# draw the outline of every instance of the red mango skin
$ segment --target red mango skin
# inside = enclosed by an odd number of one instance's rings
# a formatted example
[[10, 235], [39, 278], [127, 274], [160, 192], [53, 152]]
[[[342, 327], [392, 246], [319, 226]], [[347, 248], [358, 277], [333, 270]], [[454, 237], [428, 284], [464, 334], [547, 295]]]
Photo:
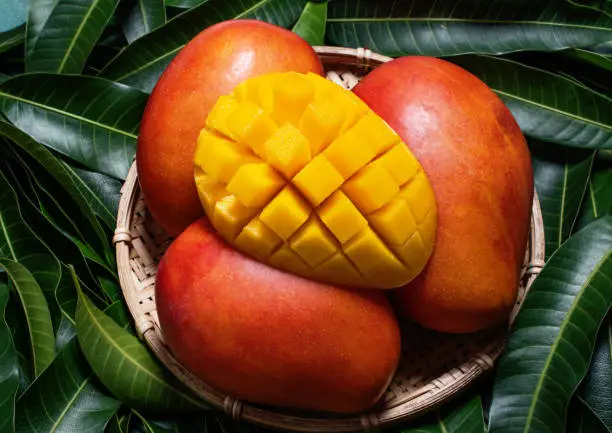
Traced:
[[136, 156], [138, 176], [148, 210], [159, 225], [174, 238], [194, 221], [205, 214], [198, 196], [193, 175], [193, 160], [198, 134], [204, 126], [206, 117], [219, 96], [229, 94], [236, 85], [248, 78], [266, 73], [295, 71], [304, 73], [311, 72], [323, 75], [323, 67], [312, 47], [299, 36], [286, 29], [257, 20], [230, 20], [209, 27], [189, 42], [172, 61], [162, 75], [151, 94], [143, 115], [138, 139]]
[[400, 317], [410, 319], [425, 327], [447, 333], [469, 333], [494, 326], [506, 321], [515, 303], [521, 268], [525, 255], [533, 196], [533, 174], [527, 143], [510, 111], [490, 88], [469, 72], [447, 61], [423, 56], [407, 56], [390, 61], [371, 72], [354, 88], [354, 92], [395, 129], [419, 160], [430, 180], [438, 206], [438, 230], [433, 255], [423, 272], [408, 285], [395, 291], [393, 301]]
[[233, 249], [214, 233], [208, 221], [203, 217], [188, 227], [168, 248], [159, 265], [156, 283], [156, 303], [164, 339], [177, 359], [191, 372], [209, 385], [240, 400], [285, 407], [344, 413], [360, 412], [371, 407], [378, 401], [392, 378], [399, 362], [401, 341], [399, 326], [389, 301], [380, 291], [343, 288], [327, 285], [282, 272], [249, 258]]

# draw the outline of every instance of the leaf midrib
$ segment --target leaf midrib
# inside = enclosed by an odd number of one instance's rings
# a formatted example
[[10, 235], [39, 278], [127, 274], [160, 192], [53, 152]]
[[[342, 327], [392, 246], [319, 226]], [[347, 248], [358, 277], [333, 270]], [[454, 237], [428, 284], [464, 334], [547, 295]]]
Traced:
[[38, 108], [46, 110], [92, 125], [133, 139], [137, 139], [137, 135], [112, 127], [112, 126], [103, 124], [91, 119], [57, 108], [39, 103], [29, 99], [24, 98], [8, 93], [0, 91], [0, 97], [5, 97], [9, 99], [31, 105]]
[[51, 428], [50, 433], [54, 433], [62, 420], [63, 420], [66, 414], [70, 408], [74, 403], [89, 380], [91, 376], [89, 376], [83, 380], [81, 384], [77, 389], [73, 396], [67, 403], [64, 409], [61, 413], [56, 421]]
[[184, 394], [179, 390], [172, 387], [163, 380], [147, 369], [143, 368], [139, 363], [120, 347], [101, 325], [90, 308], [86, 299], [82, 298], [82, 302], [86, 310], [88, 315], [99, 330], [111, 345], [115, 347], [115, 349], [124, 355], [126, 359], [134, 365], [138, 370], [142, 371], [153, 379], [158, 382], [164, 387], [181, 396], [199, 407], [202, 407], [202, 405], [187, 395]]
[[563, 229], [565, 206], [568, 174], [567, 151], [566, 152], [566, 157], [564, 163], [564, 172], [562, 192], [561, 201], [561, 206], [559, 220], [559, 229], [558, 233], [557, 246], [561, 246], [563, 239]]
[[539, 395], [542, 389], [544, 380], [547, 375], [545, 374], [550, 366], [554, 354], [564, 332], [566, 327], [567, 327], [574, 311], [580, 303], [580, 300], [591, 282], [599, 272], [599, 270], [603, 265], [612, 255], [612, 251], [610, 251], [601, 258], [591, 272], [589, 276], [581, 286], [580, 290], [571, 307], [566, 314], [561, 326], [541, 371], [528, 412], [525, 423], [525, 427], [522, 433], [528, 433], [530, 430], [531, 424], [534, 414], [536, 405], [539, 400]]
[[3, 214], [0, 210], [0, 225], [5, 238], [6, 238], [7, 245], [12, 256], [13, 260], [17, 261], [17, 258], [14, 250], [12, 246], [11, 238], [9, 236], [5, 222], [3, 216]]

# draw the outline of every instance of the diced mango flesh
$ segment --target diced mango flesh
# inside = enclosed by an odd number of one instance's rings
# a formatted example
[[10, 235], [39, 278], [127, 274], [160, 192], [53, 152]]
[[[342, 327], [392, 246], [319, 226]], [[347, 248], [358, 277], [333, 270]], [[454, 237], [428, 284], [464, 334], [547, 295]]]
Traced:
[[391, 288], [406, 284], [422, 271], [433, 251], [437, 222], [437, 210], [433, 191], [419, 162], [393, 130], [355, 95], [332, 82], [314, 74], [301, 74], [290, 72], [263, 75], [243, 82], [230, 94], [220, 98], [207, 118], [194, 155], [194, 176], [199, 195], [206, 213], [219, 234], [241, 252], [278, 269], [323, 282], [356, 287]]

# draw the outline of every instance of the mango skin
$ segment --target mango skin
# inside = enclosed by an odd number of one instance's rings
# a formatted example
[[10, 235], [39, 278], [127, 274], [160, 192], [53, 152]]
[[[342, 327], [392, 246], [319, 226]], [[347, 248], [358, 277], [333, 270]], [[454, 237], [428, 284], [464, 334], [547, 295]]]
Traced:
[[400, 355], [400, 333], [398, 324], [388, 300], [380, 291], [346, 289], [323, 284], [282, 272], [249, 258], [233, 249], [215, 234], [207, 219], [203, 218], [191, 224], [168, 248], [159, 265], [156, 283], [156, 303], [164, 339], [178, 360], [192, 373], [213, 387], [241, 400], [278, 406], [344, 413], [358, 412], [369, 408], [378, 401], [396, 370]]
[[323, 74], [323, 67], [315, 52], [307, 42], [289, 30], [257, 20], [230, 20], [211, 26], [199, 34], [186, 45], [171, 62], [158, 81], [149, 99], [142, 118], [138, 140], [136, 157], [139, 181], [149, 211], [157, 223], [171, 236], [176, 236], [190, 224], [204, 214], [193, 179], [193, 156], [199, 131], [204, 127], [206, 117], [219, 96], [230, 93], [235, 86], [247, 78], [271, 72], [284, 72], [291, 71]]
[[394, 128], [419, 160], [430, 180], [438, 206], [438, 227], [436, 245], [428, 265], [417, 278], [394, 294], [393, 303], [401, 317], [411, 319], [423, 326], [442, 332], [465, 333], [485, 329], [506, 321], [514, 305], [527, 243], [533, 194], [533, 175], [527, 143], [510, 111], [490, 88], [469, 72], [447, 61], [429, 57], [407, 56], [384, 64], [365, 77], [354, 89], [355, 93]]

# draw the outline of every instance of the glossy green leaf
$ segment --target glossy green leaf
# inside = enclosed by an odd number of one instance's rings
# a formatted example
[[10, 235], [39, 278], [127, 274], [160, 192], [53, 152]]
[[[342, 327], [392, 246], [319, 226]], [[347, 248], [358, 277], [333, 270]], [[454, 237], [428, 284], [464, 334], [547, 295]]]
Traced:
[[63, 315], [57, 332], [56, 333], [56, 352], [60, 352], [66, 345], [76, 337], [76, 330], [74, 320], [66, 315]]
[[26, 59], [26, 72], [47, 72], [63, 74], [77, 74], [81, 73], [89, 55], [111, 17], [119, 0], [57, 0], [40, 31]]
[[79, 189], [75, 184], [70, 174], [63, 165], [49, 150], [26, 134], [8, 123], [0, 122], [0, 136], [13, 143], [35, 161], [63, 188], [63, 194], [67, 194], [74, 202], [79, 204], [77, 211], [78, 215], [82, 217], [85, 225], [89, 227], [93, 234], [88, 240], [89, 244], [96, 250], [103, 252], [105, 260], [109, 263], [113, 263], [114, 259], [114, 255], [110, 247], [108, 238], [90, 206], [83, 196]]
[[26, 58], [32, 55], [33, 50], [50, 15], [58, 1], [59, 0], [28, 0], [28, 14], [26, 34]]
[[187, 391], [167, 372], [162, 368], [152, 356], [142, 341], [125, 330], [97, 308], [93, 304], [83, 293], [79, 292], [76, 314], [77, 335], [84, 354], [95, 373], [108, 389], [120, 400], [135, 407], [156, 410], [182, 410], [198, 408], [205, 408], [207, 406]]
[[25, 38], [25, 25], [5, 32], [0, 32], [0, 54], [24, 42]]
[[19, 371], [17, 355], [9, 328], [5, 319], [5, 309], [7, 305], [9, 297], [9, 284], [0, 276], [0, 431], [10, 433], [14, 431], [15, 396], [19, 385]]
[[28, 324], [24, 311], [17, 293], [14, 290], [10, 292], [9, 300], [5, 310], [5, 320], [10, 330], [18, 361], [19, 387], [17, 396], [24, 392], [33, 380], [33, 365], [31, 353]]
[[470, 56], [453, 56], [452, 61], [471, 72], [481, 79], [497, 93], [512, 112], [519, 125], [525, 134], [540, 140], [574, 147], [591, 148], [612, 148], [612, 100], [605, 97], [585, 87], [566, 77], [543, 70], [523, 65], [509, 60], [487, 56]]
[[123, 31], [128, 42], [131, 43], [143, 36], [149, 33], [166, 22], [166, 13], [163, 0], [137, 0], [129, 13], [123, 27]]
[[401, 430], [401, 433], [485, 433], [485, 428], [482, 405], [480, 397], [476, 396], [466, 401], [462, 400], [443, 406], [431, 417], [417, 421], [417, 426]]
[[522, 432], [527, 433], [556, 433], [564, 431], [568, 404], [574, 391], [587, 372], [594, 347], [598, 329], [612, 303], [612, 215], [607, 215], [595, 221], [571, 237], [554, 253], [532, 285], [517, 316], [505, 350], [498, 363], [490, 415], [490, 433]]
[[588, 406], [583, 403], [580, 399], [574, 398], [571, 402], [569, 408], [567, 426], [565, 432], [568, 433], [609, 433], [609, 431], [599, 418], [592, 412]]
[[582, 201], [589, 180], [595, 152], [569, 148], [551, 149], [554, 145], [535, 141], [530, 143], [535, 184], [540, 201], [544, 223], [546, 246], [546, 258], [550, 257], [570, 235], [579, 212]]
[[581, 384], [577, 394], [599, 418], [610, 431], [612, 431], [612, 312], [604, 322], [599, 332], [597, 343], [589, 371], [583, 382]]
[[589, 51], [592, 51], [598, 54], [604, 55], [607, 56], [612, 56], [612, 40], [608, 40], [608, 41], [601, 43], [591, 47], [588, 47]]
[[122, 185], [121, 181], [99, 173], [86, 170], [64, 163], [66, 169], [72, 176], [76, 185], [80, 190], [82, 194], [89, 203], [95, 213], [110, 229], [115, 230], [120, 197], [120, 192]]
[[208, 0], [200, 5], [175, 17], [162, 26], [127, 47], [101, 72], [102, 76], [115, 81], [129, 85], [147, 92], [151, 91], [162, 73], [175, 55], [193, 38], [207, 27], [224, 20], [243, 18], [253, 18], [273, 23], [283, 27], [288, 27], [294, 24], [300, 14], [305, 3], [303, 0], [242, 0], [238, 2], [229, 2], [225, 0]]
[[34, 367], [34, 376], [36, 377], [46, 369], [53, 360], [55, 356], [55, 339], [48, 306], [43, 293], [40, 287], [30, 272], [21, 264], [11, 260], [4, 259], [0, 259], [0, 268], [4, 269], [8, 275], [15, 289], [18, 294], [27, 320]]
[[195, 7], [208, 0], [165, 0], [164, 2], [165, 6], [173, 7], [177, 8], [186, 9], [190, 9]]
[[31, 433], [48, 433], [95, 432], [102, 431], [109, 420], [116, 412], [120, 406], [121, 402], [104, 394], [100, 388], [94, 381], [94, 376], [83, 355], [78, 344], [77, 338], [73, 338], [70, 342], [66, 344], [48, 369], [41, 375], [18, 401], [16, 412], [16, 432]]
[[479, 0], [440, 1], [426, 2], [415, 0], [385, 2], [374, 0], [336, 0], [330, 3], [327, 36], [330, 45], [357, 47], [367, 47], [374, 51], [391, 56], [415, 54], [442, 56], [470, 53], [497, 54], [527, 50], [551, 51], [572, 47], [585, 47], [612, 39], [612, 18], [597, 11], [554, 0], [545, 0], [534, 2], [527, 0], [504, 1], [498, 0], [483, 3]]
[[595, 219], [609, 212], [612, 212], [612, 167], [605, 163], [596, 165], [589, 180], [585, 197], [577, 225], [580, 229]]
[[49, 74], [32, 74], [13, 78], [0, 85], [0, 109], [12, 123], [45, 145], [93, 170], [120, 179], [125, 178], [135, 156], [136, 138], [141, 116], [147, 100], [147, 95], [137, 90], [99, 78], [82, 76], [61, 76]]
[[292, 31], [299, 35], [311, 45], [324, 45], [325, 33], [327, 14], [327, 1], [308, 1], [298, 21], [293, 28]]

